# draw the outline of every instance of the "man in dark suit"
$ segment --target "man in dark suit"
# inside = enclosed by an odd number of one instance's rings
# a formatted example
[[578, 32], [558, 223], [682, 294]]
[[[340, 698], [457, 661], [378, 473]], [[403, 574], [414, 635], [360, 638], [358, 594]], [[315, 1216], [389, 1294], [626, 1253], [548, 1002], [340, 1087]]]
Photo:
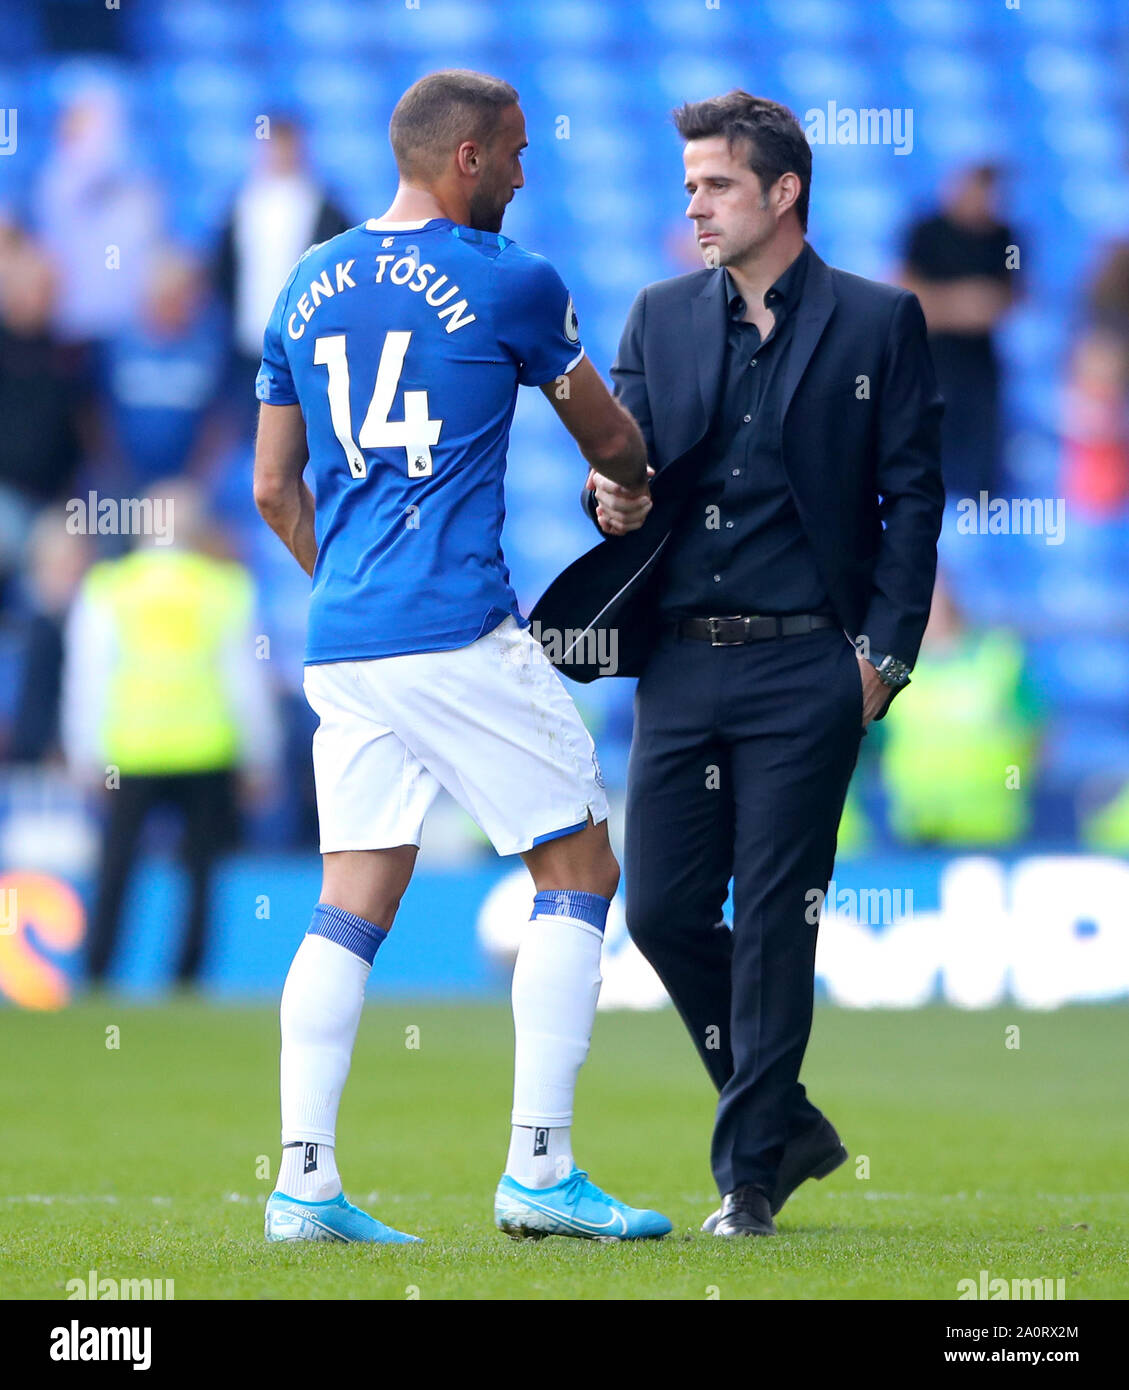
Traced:
[[[582, 681], [603, 674], [639, 675], [628, 783], [625, 854], [627, 920], [632, 937], [666, 985], [720, 1093], [711, 1157], [723, 1206], [705, 1224], [718, 1235], [773, 1234], [773, 1217], [799, 1182], [828, 1174], [848, 1156], [835, 1129], [807, 1098], [799, 1074], [811, 1026], [818, 910], [832, 873], [839, 820], [863, 733], [908, 679], [928, 618], [943, 505], [939, 440], [941, 411], [919, 303], [911, 293], [829, 268], [805, 241], [812, 154], [798, 122], [783, 106], [739, 92], [679, 108], [689, 207], [707, 268], [644, 288], [632, 307], [612, 373], [619, 397], [643, 429], [654, 474], [649, 491], [631, 492], [593, 473], [585, 504], [606, 539], [559, 576], [531, 615], [560, 670]], [[732, 931], [721, 918], [731, 876], [735, 903]]]

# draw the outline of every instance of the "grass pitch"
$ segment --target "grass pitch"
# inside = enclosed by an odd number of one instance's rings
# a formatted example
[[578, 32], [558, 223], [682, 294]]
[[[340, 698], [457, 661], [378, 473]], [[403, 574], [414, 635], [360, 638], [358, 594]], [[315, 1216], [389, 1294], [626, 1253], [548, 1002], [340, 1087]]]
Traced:
[[[778, 1219], [779, 1237], [726, 1243], [696, 1230], [716, 1202], [707, 1165], [713, 1096], [675, 1013], [601, 1015], [579, 1090], [574, 1136], [578, 1160], [600, 1185], [632, 1204], [656, 1206], [673, 1219], [675, 1231], [663, 1241], [618, 1246], [564, 1239], [514, 1243], [492, 1227], [492, 1197], [508, 1143], [511, 1025], [506, 1007], [383, 1002], [366, 1008], [340, 1119], [338, 1156], [348, 1196], [390, 1223], [426, 1237], [426, 1246], [407, 1248], [265, 1244], [261, 1219], [278, 1161], [276, 1011], [181, 1000], [151, 1007], [92, 998], [54, 1016], [0, 1010], [0, 1297], [59, 1299], [72, 1278], [173, 1279], [176, 1298], [272, 1299], [693, 1299], [798, 1298], [955, 1299], [962, 1278], [1064, 1278], [1067, 1298], [1109, 1299], [1129, 1296], [1129, 1091], [1126, 1007], [1073, 1007], [1055, 1013], [923, 1011], [865, 1013], [819, 1008], [804, 1075], [810, 1093], [841, 1130], [852, 1160], [824, 1182], [803, 1185]], [[1019, 1025], [1019, 1048], [1004, 1046], [1008, 1026]]]

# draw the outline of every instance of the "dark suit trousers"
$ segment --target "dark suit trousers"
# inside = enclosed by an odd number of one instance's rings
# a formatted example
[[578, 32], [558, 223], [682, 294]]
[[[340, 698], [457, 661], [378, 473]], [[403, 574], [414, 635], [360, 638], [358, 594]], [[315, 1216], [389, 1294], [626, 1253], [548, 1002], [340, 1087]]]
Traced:
[[[862, 682], [854, 647], [841, 629], [725, 647], [664, 635], [639, 679], [628, 779], [625, 850], [626, 914], [630, 934], [669, 992], [720, 1092], [712, 1150], [712, 1169], [722, 1195], [747, 1182], [771, 1194], [785, 1141], [821, 1119], [798, 1078], [811, 1027], [818, 907], [832, 874], [839, 820], [861, 741]], [[722, 921], [730, 877], [734, 894], [732, 931]]]

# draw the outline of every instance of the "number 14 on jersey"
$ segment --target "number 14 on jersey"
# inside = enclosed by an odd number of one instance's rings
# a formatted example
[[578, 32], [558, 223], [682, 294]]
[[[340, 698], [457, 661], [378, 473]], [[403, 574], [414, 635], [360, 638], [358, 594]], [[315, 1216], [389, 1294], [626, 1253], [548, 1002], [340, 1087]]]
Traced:
[[349, 393], [350, 381], [345, 334], [318, 337], [314, 345], [314, 363], [328, 367], [328, 399], [334, 432], [344, 452], [352, 476], [359, 480], [367, 477], [367, 465], [362, 449], [405, 448], [408, 477], [424, 478], [433, 475], [431, 447], [438, 443], [443, 421], [428, 419], [429, 403], [427, 390], [404, 391], [404, 417], [402, 421], [389, 420], [412, 335], [410, 331], [389, 331], [385, 337], [372, 396], [358, 436], [353, 438]]

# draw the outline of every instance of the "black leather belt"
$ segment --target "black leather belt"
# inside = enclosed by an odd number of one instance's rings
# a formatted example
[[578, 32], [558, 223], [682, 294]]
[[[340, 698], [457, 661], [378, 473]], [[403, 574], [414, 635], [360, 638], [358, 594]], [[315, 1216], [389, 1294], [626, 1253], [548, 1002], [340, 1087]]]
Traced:
[[669, 629], [681, 637], [693, 640], [706, 641], [715, 646], [737, 645], [783, 636], [802, 635], [818, 629], [838, 627], [835, 619], [821, 615], [802, 614], [782, 616], [759, 615], [687, 618], [670, 623]]

